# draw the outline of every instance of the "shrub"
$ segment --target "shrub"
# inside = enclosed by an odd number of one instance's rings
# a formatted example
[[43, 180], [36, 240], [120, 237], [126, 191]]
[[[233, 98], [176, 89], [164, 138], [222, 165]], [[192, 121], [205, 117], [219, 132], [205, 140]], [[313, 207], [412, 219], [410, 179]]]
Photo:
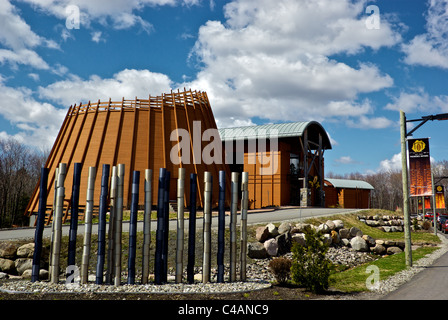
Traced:
[[269, 262], [269, 268], [270, 270], [273, 274], [276, 280], [279, 285], [284, 285], [288, 281], [290, 277], [292, 261], [289, 259], [282, 257], [278, 257], [280, 258], [275, 258]]
[[326, 258], [326, 252], [328, 251], [329, 245], [324, 243], [323, 236], [313, 229], [306, 231], [306, 245], [304, 246], [295, 243], [292, 248], [293, 256], [291, 271], [291, 276], [293, 281], [300, 286], [302, 286], [314, 293], [318, 293], [328, 289], [329, 283], [329, 278], [332, 267], [332, 264], [330, 260]]

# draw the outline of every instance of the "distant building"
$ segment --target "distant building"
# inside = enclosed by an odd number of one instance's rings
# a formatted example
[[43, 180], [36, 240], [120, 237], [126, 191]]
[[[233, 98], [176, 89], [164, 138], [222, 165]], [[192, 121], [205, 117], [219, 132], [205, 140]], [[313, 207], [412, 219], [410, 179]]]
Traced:
[[225, 151], [227, 162], [231, 171], [238, 172], [249, 171], [249, 203], [251, 209], [273, 206], [298, 205], [305, 206], [324, 206], [323, 182], [324, 172], [324, 151], [332, 148], [329, 137], [323, 127], [316, 120], [306, 122], [295, 122], [220, 129], [220, 135]]
[[356, 180], [338, 179], [326, 178], [324, 183], [325, 201], [326, 207], [356, 208], [370, 208], [370, 194], [371, 190], [374, 190], [373, 186], [364, 181]]

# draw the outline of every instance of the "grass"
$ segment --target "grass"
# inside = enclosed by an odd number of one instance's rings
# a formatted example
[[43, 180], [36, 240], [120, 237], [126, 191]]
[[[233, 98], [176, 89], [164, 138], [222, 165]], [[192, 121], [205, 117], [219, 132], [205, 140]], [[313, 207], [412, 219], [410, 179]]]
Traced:
[[[367, 268], [372, 265], [378, 267], [379, 273], [379, 280], [384, 280], [393, 275], [401, 271], [406, 269], [405, 256], [405, 252], [381, 258], [375, 261], [361, 265], [346, 271], [333, 273], [330, 277], [330, 286], [334, 289], [338, 291], [350, 293], [357, 292], [368, 291], [367, 284], [372, 273], [371, 271], [369, 272]], [[437, 247], [423, 247], [412, 251], [413, 262], [422, 258], [438, 249]]]

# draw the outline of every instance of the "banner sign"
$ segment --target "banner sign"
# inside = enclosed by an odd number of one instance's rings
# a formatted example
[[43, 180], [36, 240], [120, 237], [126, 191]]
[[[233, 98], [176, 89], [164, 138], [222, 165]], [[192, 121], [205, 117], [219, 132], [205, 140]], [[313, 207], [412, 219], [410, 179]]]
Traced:
[[440, 185], [439, 185], [435, 187], [435, 194], [436, 208], [439, 209], [445, 209], [446, 207], [445, 202], [444, 187]]
[[429, 143], [428, 137], [423, 139], [409, 139], [408, 142], [409, 157], [410, 189], [410, 196], [431, 196], [432, 194], [431, 166], [430, 162]]

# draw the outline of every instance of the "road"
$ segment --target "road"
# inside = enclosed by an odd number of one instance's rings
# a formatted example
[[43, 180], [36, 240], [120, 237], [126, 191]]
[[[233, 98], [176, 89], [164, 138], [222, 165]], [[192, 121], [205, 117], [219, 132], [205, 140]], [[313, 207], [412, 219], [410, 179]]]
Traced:
[[424, 270], [415, 275], [410, 281], [404, 284], [394, 291], [383, 297], [383, 300], [448, 300], [448, 253], [445, 253], [432, 264], [432, 265], [424, 267]]
[[[305, 208], [301, 209], [297, 208], [288, 208], [284, 209], [270, 210], [248, 211], [248, 225], [285, 221], [297, 221], [301, 219], [317, 216], [332, 215], [341, 213], [356, 212], [356, 209], [340, 209], [318, 208]], [[35, 228], [19, 228], [17, 229], [0, 230], [0, 240], [25, 239], [32, 238], [34, 240]], [[51, 233], [51, 227], [49, 226], [44, 228], [43, 237], [50, 237]], [[169, 227], [172, 230], [177, 228], [177, 220], [170, 220]], [[69, 235], [69, 225], [63, 225], [63, 235]], [[123, 232], [128, 232], [129, 228], [129, 222], [123, 222]], [[78, 230], [78, 234], [84, 234], [84, 225], [79, 223]], [[137, 231], [143, 231], [143, 222], [139, 221], [137, 225]], [[212, 227], [218, 227], [217, 217], [213, 217], [212, 222]], [[151, 230], [156, 230], [157, 226], [156, 220], [151, 222]], [[202, 228], [202, 219], [198, 219], [196, 224], [197, 228]], [[94, 224], [92, 227], [92, 232], [97, 233], [98, 224]], [[226, 225], [230, 224], [230, 216], [226, 214]], [[184, 223], [185, 230], [188, 230], [188, 219], [186, 219]], [[237, 224], [240, 220], [240, 214], [237, 218]]]

